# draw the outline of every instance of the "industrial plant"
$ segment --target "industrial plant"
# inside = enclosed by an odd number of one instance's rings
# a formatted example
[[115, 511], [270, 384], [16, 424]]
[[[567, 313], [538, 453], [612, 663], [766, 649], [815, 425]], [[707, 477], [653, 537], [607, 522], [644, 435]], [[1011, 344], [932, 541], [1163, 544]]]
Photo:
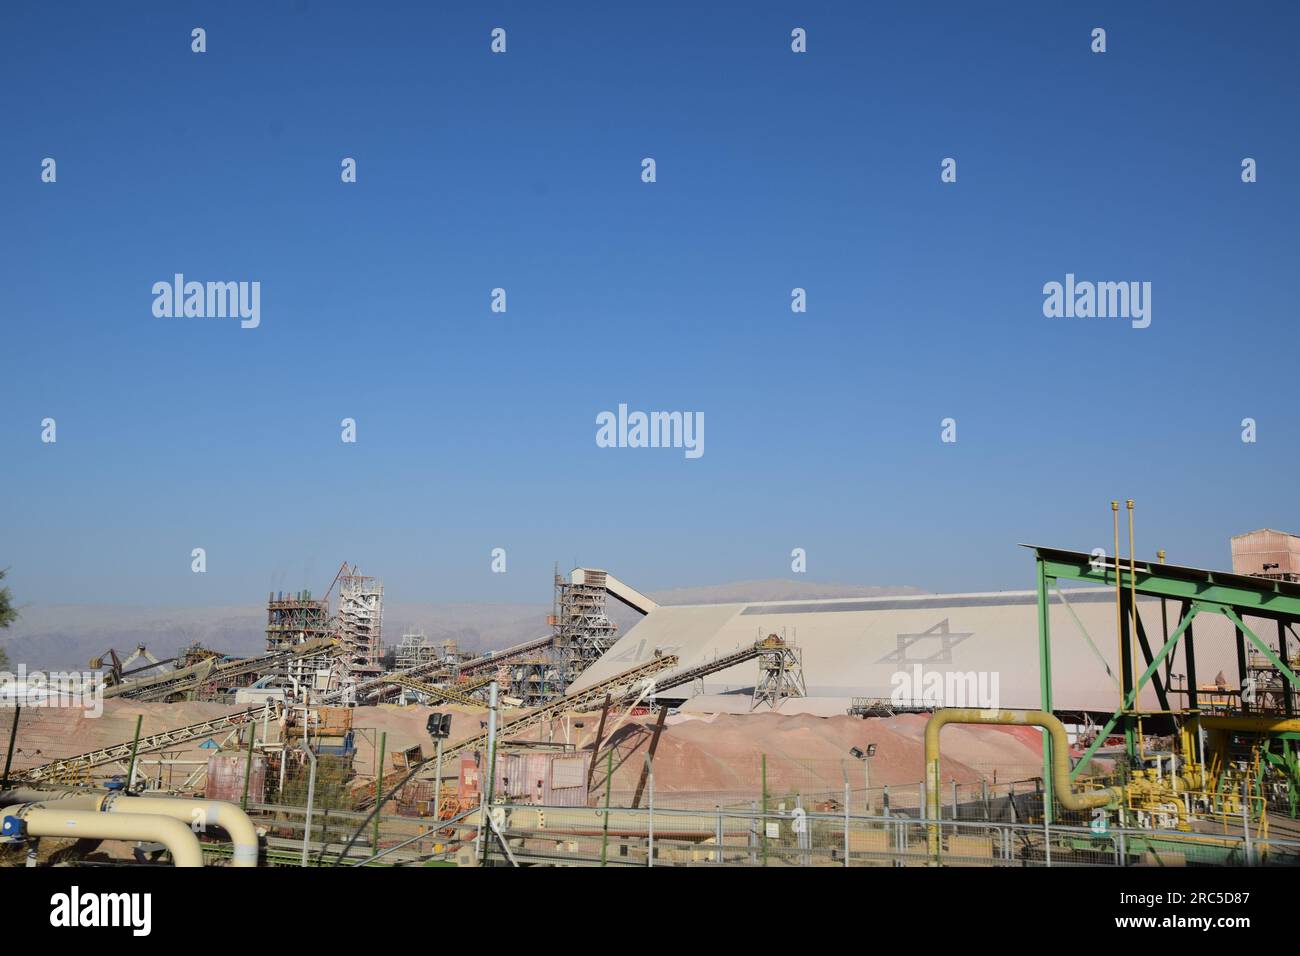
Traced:
[[[684, 605], [664, 605], [600, 567], [577, 567], [553, 577], [553, 607], [531, 641], [472, 652], [416, 628], [385, 634], [383, 582], [345, 562], [325, 589], [267, 595], [264, 652], [241, 658], [193, 642], [171, 657], [110, 649], [90, 662], [98, 704], [48, 705], [64, 674], [29, 682], [5, 700], [0, 860], [7, 866], [348, 867], [479, 866], [763, 867], [1287, 866], [1300, 862], [1300, 536], [1262, 528], [1230, 540], [1231, 570], [1200, 569], [1135, 554], [1132, 503], [1111, 503], [1112, 553], [1024, 544], [1025, 590]], [[633, 627], [619, 628], [612, 601], [637, 614]]]

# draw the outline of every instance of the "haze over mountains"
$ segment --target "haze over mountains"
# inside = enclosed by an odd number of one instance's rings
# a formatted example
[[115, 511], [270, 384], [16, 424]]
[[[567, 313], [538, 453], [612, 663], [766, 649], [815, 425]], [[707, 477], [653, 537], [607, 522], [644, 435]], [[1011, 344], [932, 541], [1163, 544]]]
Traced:
[[[20, 617], [0, 639], [13, 667], [23, 662], [30, 669], [53, 670], [85, 669], [89, 660], [113, 647], [124, 660], [141, 643], [155, 656], [164, 660], [193, 642], [233, 655], [246, 656], [265, 650], [265, 608], [253, 605], [195, 608], [100, 605], [20, 605]], [[463, 650], [498, 649], [547, 635], [550, 604], [476, 604], [394, 603], [385, 605], [383, 631], [386, 645], [395, 646], [404, 632], [419, 628], [432, 641], [455, 639]], [[926, 593], [912, 586], [859, 586], [775, 579], [663, 590], [650, 595], [661, 604], [703, 604], [858, 597]], [[608, 611], [624, 634], [641, 616], [612, 600]]]

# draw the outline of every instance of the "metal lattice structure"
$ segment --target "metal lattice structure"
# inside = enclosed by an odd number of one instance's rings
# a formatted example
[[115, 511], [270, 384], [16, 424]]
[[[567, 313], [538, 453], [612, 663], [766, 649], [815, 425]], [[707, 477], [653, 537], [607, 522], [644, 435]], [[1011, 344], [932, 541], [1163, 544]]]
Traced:
[[241, 685], [241, 678], [260, 678], [294, 669], [302, 661], [329, 660], [340, 651], [336, 641], [328, 638], [314, 638], [307, 642], [255, 657], [224, 660], [215, 656], [207, 658], [196, 664], [158, 675], [125, 682], [104, 689], [104, 698], [119, 697], [144, 701], [165, 701], [191, 697], [202, 687], [230, 688]]
[[[1059, 581], [1102, 585], [1115, 588], [1119, 703], [1070, 771], [1071, 782], [1087, 770], [1094, 755], [1114, 731], [1124, 737], [1124, 767], [1139, 773], [1146, 758], [1142, 742], [1151, 732], [1174, 733], [1183, 741], [1183, 760], [1203, 781], [1204, 798], [1212, 812], [1237, 816], [1241, 808], [1231, 802], [1244, 792], [1251, 812], [1261, 818], [1268, 801], [1265, 780], [1288, 794], [1291, 815], [1295, 816], [1300, 792], [1300, 678], [1294, 670], [1296, 629], [1300, 624], [1300, 583], [1137, 560], [1130, 545], [1129, 559], [1034, 546], [1038, 582], [1039, 660], [1042, 711], [1053, 712], [1052, 638], [1049, 613], [1053, 596], [1064, 601]], [[1211, 618], [1227, 619], [1235, 639], [1236, 670], [1207, 690], [1196, 677], [1196, 654], [1205, 651], [1207, 633], [1195, 631], [1195, 622], [1209, 626]], [[1138, 598], [1156, 599], [1171, 612], [1158, 626], [1141, 618]], [[1044, 740], [1044, 785], [1047, 813], [1052, 814], [1051, 740]], [[1153, 689], [1158, 708], [1144, 711], [1138, 700], [1147, 685]], [[1184, 674], [1172, 675], [1167, 667], [1176, 652]], [[1184, 688], [1171, 687], [1174, 677], [1185, 678]]]
[[802, 670], [802, 651], [783, 635], [772, 633], [755, 644], [759, 660], [759, 678], [755, 685], [750, 710], [754, 711], [765, 703], [770, 710], [778, 710], [785, 699], [807, 697], [807, 692]]
[[349, 676], [355, 678], [373, 676], [381, 672], [382, 643], [383, 583], [373, 577], [358, 574], [355, 566], [339, 577], [338, 636], [346, 648], [345, 665]]
[[277, 720], [280, 712], [279, 704], [269, 700], [263, 707], [233, 713], [139, 738], [138, 743], [133, 739], [78, 755], [61, 759], [12, 774], [14, 778], [29, 782], [42, 782], [61, 777], [71, 772], [82, 772], [101, 765], [130, 760], [133, 752], [137, 755], [189, 743], [249, 723]]
[[[290, 595], [272, 593], [268, 598], [267, 611], [266, 644], [268, 653], [290, 652], [297, 647], [327, 639], [334, 631], [334, 622], [330, 619], [328, 597], [315, 600], [309, 590]], [[315, 687], [317, 672], [328, 673], [332, 666], [332, 659], [323, 655], [313, 656], [296, 655], [277, 670], [267, 670], [260, 673], [259, 677], [270, 677], [278, 684]]]
[[402, 671], [428, 664], [444, 656], [435, 645], [431, 644], [421, 629], [403, 634], [400, 642], [396, 649], [395, 666], [397, 670]]
[[579, 675], [604, 654], [617, 639], [618, 628], [610, 619], [606, 611], [606, 575], [604, 571], [589, 569], [576, 569], [568, 580], [556, 573], [555, 580], [554, 613], [551, 618], [555, 645], [559, 655], [559, 669], [560, 691], [572, 685]]
[[478, 708], [487, 708], [487, 702], [472, 695], [474, 691], [486, 687], [493, 678], [489, 677], [478, 678], [457, 686], [451, 687], [436, 685], [407, 676], [390, 675], [391, 682], [399, 687], [411, 690], [437, 700], [444, 700]]

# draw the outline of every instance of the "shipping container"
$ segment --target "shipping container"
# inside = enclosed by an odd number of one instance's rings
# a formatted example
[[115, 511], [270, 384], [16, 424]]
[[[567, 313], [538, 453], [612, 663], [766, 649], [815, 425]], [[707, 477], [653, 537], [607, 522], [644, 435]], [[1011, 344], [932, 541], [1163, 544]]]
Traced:
[[[591, 752], [501, 751], [497, 759], [494, 799], [520, 804], [550, 806], [586, 806], [588, 801], [587, 777], [591, 759]], [[459, 797], [471, 804], [479, 799], [481, 775], [474, 754], [462, 754]]]

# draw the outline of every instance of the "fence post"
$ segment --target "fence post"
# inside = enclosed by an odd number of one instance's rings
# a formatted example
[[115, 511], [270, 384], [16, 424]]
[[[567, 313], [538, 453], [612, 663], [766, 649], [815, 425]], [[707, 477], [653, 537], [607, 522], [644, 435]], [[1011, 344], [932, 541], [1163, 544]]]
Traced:
[[648, 866], [653, 866], [654, 856], [654, 783], [653, 760], [648, 752], [645, 757], [647, 770], [648, 798]]
[[[306, 867], [308, 863], [309, 846], [314, 802], [314, 792], [317, 764], [316, 757], [310, 747], [309, 739], [304, 732], [303, 743], [303, 750], [310, 759], [311, 766], [309, 775], [302, 855], [302, 866]], [[281, 759], [284, 760], [283, 753]]]
[[1250, 828], [1250, 809], [1249, 782], [1248, 778], [1243, 778], [1242, 785], [1242, 816], [1244, 835], [1245, 866], [1253, 866], [1252, 842]]
[[[251, 766], [256, 734], [256, 725], [250, 720], [247, 725], [249, 729], [250, 735], [248, 750], [246, 758], [245, 775], [241, 805], [241, 809], [247, 811], [251, 772]], [[134, 768], [134, 755], [132, 763]], [[137, 729], [137, 741], [138, 739], [138, 727]]]
[[762, 807], [762, 817], [760, 821], [761, 832], [760, 830], [762, 853], [762, 866], [766, 867], [768, 859], [767, 824], [768, 801], [767, 784], [766, 753], [762, 753], [761, 758], [761, 785]]
[[844, 786], [845, 790], [844, 813], [844, 866], [849, 867], [850, 841], [850, 808], [849, 806], [850, 794], [849, 784], [846, 778]]
[[16, 703], [13, 712], [13, 721], [9, 738], [7, 753], [3, 773], [3, 778], [0, 782], [0, 790], [9, 790], [9, 778], [21, 710], [21, 705]]
[[609, 834], [609, 822], [610, 794], [612, 787], [612, 767], [613, 747], [608, 749], [607, 762], [607, 773], [605, 783], [605, 794], [603, 828], [601, 851], [601, 867], [605, 866], [607, 862], [607, 853]]
[[143, 714], [138, 715], [126, 784], [126, 789], [129, 793], [133, 782], [135, 773], [139, 740], [142, 723]]
[[386, 756], [386, 730], [381, 735], [376, 772], [376, 811], [373, 830], [372, 844], [375, 852], [379, 852], [380, 828], [380, 821], [382, 814], [383, 800], [382, 802], [384, 769], [383, 762]]
[[751, 865], [756, 865], [758, 861], [757, 847], [759, 842], [758, 827], [758, 801], [751, 801], [751, 810], [750, 827], [748, 836], [749, 856]]

